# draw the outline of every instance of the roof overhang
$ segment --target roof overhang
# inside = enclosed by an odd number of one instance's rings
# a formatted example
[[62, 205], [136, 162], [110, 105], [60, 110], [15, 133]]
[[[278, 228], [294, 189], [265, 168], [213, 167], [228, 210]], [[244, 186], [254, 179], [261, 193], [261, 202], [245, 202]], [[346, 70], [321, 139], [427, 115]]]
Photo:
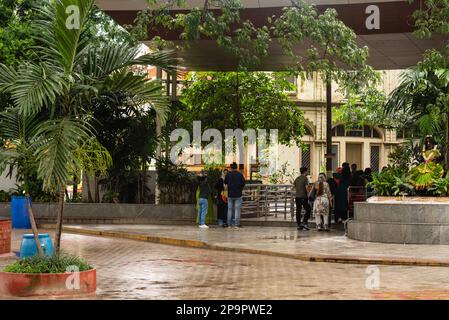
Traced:
[[[319, 0], [310, 3], [316, 4], [318, 11], [323, 12], [328, 8], [335, 8], [341, 20], [355, 31], [357, 35], [357, 40], [360, 46], [368, 46], [370, 50], [369, 64], [378, 69], [402, 69], [414, 65], [422, 59], [422, 53], [428, 48], [442, 48], [445, 40], [441, 37], [435, 37], [431, 39], [423, 40], [416, 39], [412, 34], [414, 27], [412, 16], [413, 12], [421, 6], [421, 0], [416, 0], [411, 4], [407, 1], [401, 1], [375, 0], [371, 1], [361, 0]], [[179, 51], [178, 55], [183, 59], [183, 66], [190, 70], [235, 70], [238, 61], [225, 50], [217, 46], [214, 40], [199, 40], [197, 44], [190, 46]], [[250, 19], [257, 27], [265, 24], [268, 17], [280, 14], [283, 7], [291, 5], [291, 1], [283, 0], [242, 0], [244, 8], [241, 13], [242, 19]], [[97, 5], [121, 25], [132, 24], [138, 12], [147, 7], [146, 0], [97, 0]], [[284, 70], [290, 63], [289, 59], [283, 54], [282, 50], [275, 39], [271, 46], [269, 56], [261, 62], [260, 70]], [[366, 23], [371, 13], [367, 8], [372, 5], [378, 6], [380, 24], [378, 29], [370, 29]], [[168, 32], [161, 29], [154, 33], [177, 44], [184, 44], [179, 39], [179, 33], [172, 31]], [[203, 5], [205, 0], [193, 0], [188, 2], [188, 8]], [[174, 13], [183, 11], [175, 7]], [[297, 47], [300, 53], [304, 48]]]

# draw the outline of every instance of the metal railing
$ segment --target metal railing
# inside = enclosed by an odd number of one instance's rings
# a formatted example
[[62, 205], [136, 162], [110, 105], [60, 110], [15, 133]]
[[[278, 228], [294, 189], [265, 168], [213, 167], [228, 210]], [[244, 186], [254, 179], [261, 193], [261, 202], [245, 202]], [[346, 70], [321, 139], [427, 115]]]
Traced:
[[374, 190], [370, 190], [364, 186], [350, 186], [348, 189], [348, 218], [353, 220], [354, 216], [354, 203], [357, 202], [364, 202], [370, 197], [374, 195]]
[[266, 220], [270, 216], [276, 217], [280, 214], [284, 216], [284, 220], [287, 220], [288, 215], [292, 221], [295, 215], [295, 204], [294, 189], [292, 185], [276, 185], [254, 184], [249, 184], [244, 187], [243, 193], [242, 216], [251, 217], [265, 217]]

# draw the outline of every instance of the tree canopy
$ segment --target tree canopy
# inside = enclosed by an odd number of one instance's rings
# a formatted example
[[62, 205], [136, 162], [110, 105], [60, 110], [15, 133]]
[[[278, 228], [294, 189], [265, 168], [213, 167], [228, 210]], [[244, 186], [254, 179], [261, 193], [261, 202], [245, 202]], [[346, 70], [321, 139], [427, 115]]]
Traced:
[[261, 72], [231, 72], [225, 73], [214, 72], [210, 73], [192, 73], [189, 79], [196, 80], [183, 91], [181, 100], [186, 106], [179, 113], [181, 121], [179, 126], [189, 130], [192, 126], [193, 121], [201, 121], [203, 129], [215, 128], [224, 133], [224, 129], [238, 128], [243, 130], [250, 129], [279, 129], [279, 140], [284, 143], [289, 143], [293, 141], [299, 144], [301, 137], [304, 133], [303, 114], [291, 99], [285, 91], [294, 91], [294, 86], [290, 83], [280, 74], [272, 74]]

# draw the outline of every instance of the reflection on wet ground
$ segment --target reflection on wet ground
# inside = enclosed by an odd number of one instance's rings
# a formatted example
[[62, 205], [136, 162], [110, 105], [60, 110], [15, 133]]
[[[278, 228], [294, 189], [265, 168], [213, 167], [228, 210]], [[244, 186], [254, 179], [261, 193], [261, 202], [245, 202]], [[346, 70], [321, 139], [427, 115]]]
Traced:
[[201, 241], [211, 245], [260, 250], [290, 254], [339, 256], [368, 258], [372, 257], [390, 259], [424, 259], [440, 261], [449, 261], [449, 245], [410, 245], [361, 242], [347, 238], [342, 230], [333, 230], [329, 232], [319, 232], [313, 229], [309, 231], [300, 231], [290, 227], [245, 227], [241, 229], [227, 229], [216, 227], [208, 229], [200, 229], [194, 226], [139, 225], [70, 225], [71, 228], [110, 231], [149, 235], [159, 237]]
[[[413, 299], [428, 298], [449, 299], [449, 268], [429, 267], [379, 266], [380, 288], [366, 288], [367, 266], [360, 265], [304, 262], [292, 259], [268, 256], [179, 247], [129, 240], [69, 234], [63, 234], [62, 246], [64, 251], [82, 256], [97, 268], [98, 288], [96, 295], [84, 296], [79, 299], [218, 299], [222, 300], [233, 299], [396, 299], [400, 298]], [[13, 250], [19, 250], [21, 234], [14, 232]], [[0, 269], [9, 261], [0, 259]]]

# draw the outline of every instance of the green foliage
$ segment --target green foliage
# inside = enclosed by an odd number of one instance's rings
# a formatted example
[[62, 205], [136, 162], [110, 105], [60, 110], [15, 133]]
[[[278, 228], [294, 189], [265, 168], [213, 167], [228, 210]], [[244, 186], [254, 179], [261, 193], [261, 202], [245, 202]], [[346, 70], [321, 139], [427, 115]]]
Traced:
[[110, 191], [108, 191], [103, 195], [102, 202], [105, 203], [118, 203], [119, 201], [119, 197], [120, 197], [119, 193]]
[[374, 188], [377, 195], [382, 196], [397, 196], [403, 194], [413, 194], [413, 186], [409, 182], [409, 177], [407, 171], [391, 167], [389, 167], [378, 173], [374, 173], [372, 176], [372, 181], [368, 185]]
[[443, 196], [449, 196], [449, 175], [447, 174], [443, 177], [444, 172], [442, 166], [433, 162], [429, 162], [428, 164], [423, 164], [414, 167], [409, 170], [397, 167], [388, 167], [381, 172], [372, 175], [372, 182], [369, 183], [369, 186], [374, 188], [378, 196], [385, 196], [414, 195], [416, 194], [426, 196], [434, 195]]
[[162, 158], [157, 161], [156, 167], [158, 176], [157, 181], [161, 190], [160, 202], [164, 204], [165, 203], [175, 204], [194, 203], [196, 202], [196, 193], [197, 182], [196, 177], [193, 173], [188, 171], [184, 166], [174, 164], [168, 159]]
[[397, 110], [392, 114], [387, 114], [385, 111], [385, 106], [387, 99], [384, 92], [372, 87], [368, 87], [355, 93], [349, 90], [347, 94], [347, 99], [345, 103], [337, 107], [333, 107], [333, 121], [336, 123], [343, 123], [349, 127], [362, 127], [366, 125], [386, 128], [391, 129], [401, 130], [406, 127], [408, 131], [413, 126], [412, 117], [406, 112], [402, 110]]
[[[434, 34], [447, 35], [449, 32], [449, 9], [447, 0], [424, 0], [421, 4], [420, 9], [414, 12], [413, 17], [415, 20], [415, 25], [416, 29], [413, 34], [419, 38], [430, 38]], [[408, 0], [411, 2], [414, 0]]]
[[430, 189], [429, 187], [429, 191], [437, 195], [443, 196], [445, 195], [449, 195], [449, 173], [447, 173], [446, 176], [438, 178], [433, 180], [433, 185]]
[[0, 202], [9, 202], [11, 201], [11, 197], [12, 195], [10, 191], [0, 190]]
[[187, 106], [178, 113], [180, 120], [178, 126], [189, 130], [192, 126], [193, 121], [201, 121], [203, 130], [215, 128], [221, 131], [224, 138], [225, 129], [233, 128], [248, 129], [279, 129], [279, 141], [288, 144], [293, 141], [298, 144], [304, 132], [303, 115], [299, 108], [292, 102], [284, 91], [291, 91], [291, 86], [279, 73], [273, 77], [268, 73], [258, 72], [239, 72], [215, 73], [197, 73], [189, 75], [194, 82], [184, 90], [180, 100]]
[[[150, 1], [148, 8], [140, 12], [133, 26], [128, 26], [134, 36], [140, 40], [152, 40], [158, 46], [174, 45], [161, 40], [156, 31], [161, 27], [171, 30], [181, 31], [181, 39], [186, 40], [187, 46], [196, 44], [198, 39], [212, 39], [222, 48], [232, 54], [233, 58], [237, 60], [237, 68], [241, 71], [255, 70], [268, 55], [272, 39], [277, 39], [283, 51], [291, 60], [287, 67], [294, 73], [305, 71], [323, 71], [329, 81], [334, 80], [346, 87], [357, 88], [375, 80], [375, 74], [372, 68], [366, 64], [368, 53], [368, 47], [361, 48], [357, 45], [355, 32], [338, 19], [337, 10], [330, 8], [319, 14], [316, 7], [302, 0], [291, 0], [291, 6], [284, 8], [280, 16], [269, 17], [264, 25], [256, 26], [250, 21], [241, 18], [240, 13], [243, 6], [240, 0], [231, 0], [205, 1], [203, 6], [184, 10], [172, 16], [170, 11], [176, 5], [181, 7], [185, 6], [186, 1], [169, 0], [162, 2]], [[299, 46], [305, 46], [305, 53], [298, 54], [294, 49]]]
[[289, 168], [290, 166], [288, 162], [286, 162], [282, 164], [281, 168], [269, 176], [269, 183], [272, 184], [284, 184], [288, 183], [293, 184], [294, 180], [298, 176], [298, 172], [296, 170]]
[[406, 171], [414, 164], [418, 162], [421, 156], [420, 154], [420, 150], [418, 145], [414, 145], [412, 141], [407, 142], [409, 143], [399, 145], [395, 147], [395, 148], [388, 156], [389, 161], [391, 162], [392, 166], [401, 170]]
[[58, 256], [46, 257], [42, 257], [37, 255], [32, 257], [19, 260], [5, 267], [3, 271], [11, 273], [23, 273], [34, 274], [39, 273], [50, 274], [63, 273], [67, 272], [67, 268], [73, 266], [78, 267], [79, 271], [86, 271], [91, 270], [94, 268], [83, 259], [78, 257], [71, 256], [64, 254]]
[[154, 110], [145, 108], [137, 104], [127, 95], [119, 93], [106, 93], [94, 99], [90, 109], [94, 118], [96, 119], [98, 129], [95, 134], [97, 139], [108, 151], [112, 160], [112, 164], [108, 169], [104, 179], [100, 180], [100, 183], [106, 190], [119, 193], [121, 203], [131, 203], [136, 201], [140, 173], [145, 171], [147, 165], [155, 155], [157, 139], [155, 121], [156, 114]]
[[441, 57], [441, 54], [434, 52], [425, 54], [423, 61], [415, 67], [411, 68], [404, 72], [401, 79], [401, 83], [392, 93], [386, 105], [386, 113], [390, 116], [397, 112], [402, 112], [408, 114], [411, 120], [417, 124], [419, 135], [432, 135], [440, 146], [444, 157], [444, 167], [448, 170], [449, 162], [449, 71], [447, 61]]
[[[159, 83], [145, 80], [141, 75], [134, 74], [129, 67], [135, 64], [148, 64], [149, 62], [169, 68], [176, 60], [169, 58], [168, 53], [147, 54], [135, 59], [139, 48], [131, 48], [113, 43], [98, 48], [89, 43], [89, 22], [94, 9], [92, 0], [63, 0], [52, 2], [40, 11], [39, 19], [32, 22], [35, 33], [34, 38], [39, 45], [35, 48], [43, 62], [31, 61], [22, 62], [15, 68], [0, 65], [0, 91], [11, 96], [15, 106], [23, 116], [33, 116], [38, 113], [45, 114], [46, 119], [38, 129], [34, 154], [37, 164], [38, 177], [42, 179], [46, 190], [61, 190], [70, 179], [70, 173], [79, 173], [86, 165], [85, 157], [80, 157], [80, 151], [86, 151], [87, 155], [93, 150], [83, 149], [83, 145], [93, 137], [92, 120], [87, 114], [85, 106], [89, 106], [93, 98], [101, 93], [120, 90], [136, 103], [146, 103], [163, 117], [166, 102], [161, 96], [161, 87]], [[67, 29], [66, 24], [67, 15], [65, 9], [70, 5], [77, 5], [80, 11], [81, 28]]]

